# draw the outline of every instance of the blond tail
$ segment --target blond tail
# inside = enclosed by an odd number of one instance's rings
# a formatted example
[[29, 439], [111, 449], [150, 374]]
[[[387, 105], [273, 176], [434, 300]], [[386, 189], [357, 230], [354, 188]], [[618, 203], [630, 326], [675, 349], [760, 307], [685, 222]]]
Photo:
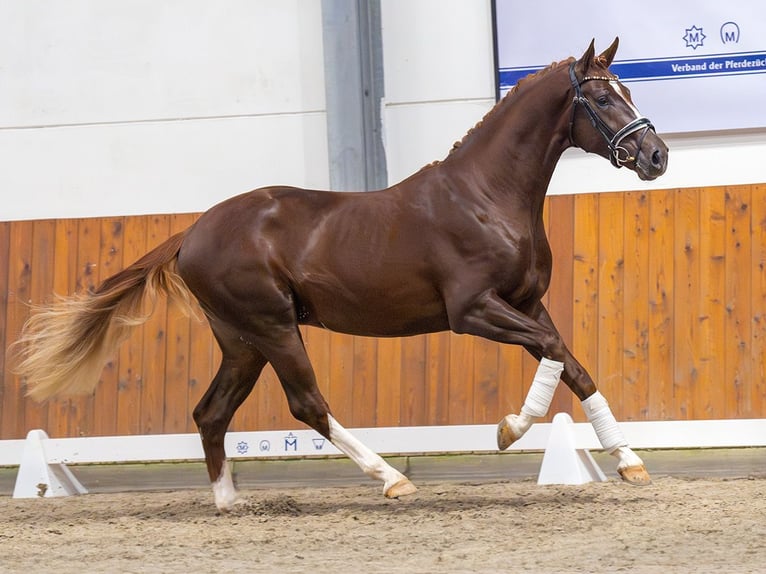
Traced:
[[[89, 393], [95, 388], [104, 365], [134, 328], [145, 322], [151, 315], [158, 292], [163, 291], [170, 300], [180, 304], [185, 310], [193, 312], [193, 297], [181, 278], [175, 271], [177, 255], [186, 233], [185, 231], [175, 235], [127, 268], [107, 279], [94, 292], [68, 297], [59, 297], [51, 304], [37, 307], [25, 324], [20, 337], [12, 346], [16, 372], [25, 378], [29, 396], [40, 401], [56, 396]], [[147, 297], [152, 302], [148, 312], [144, 312], [144, 302]]]

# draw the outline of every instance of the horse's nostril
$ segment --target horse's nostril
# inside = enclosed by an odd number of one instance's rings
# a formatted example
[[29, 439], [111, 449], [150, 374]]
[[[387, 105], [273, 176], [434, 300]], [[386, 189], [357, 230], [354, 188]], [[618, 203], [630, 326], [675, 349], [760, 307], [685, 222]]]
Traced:
[[651, 158], [652, 165], [656, 168], [658, 168], [662, 167], [662, 155], [660, 151], [659, 150], [655, 150], [652, 155]]

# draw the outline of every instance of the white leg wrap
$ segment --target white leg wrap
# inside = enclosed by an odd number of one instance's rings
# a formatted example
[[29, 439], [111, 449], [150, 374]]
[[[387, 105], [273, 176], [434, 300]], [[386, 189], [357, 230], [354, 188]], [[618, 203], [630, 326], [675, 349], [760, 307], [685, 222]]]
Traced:
[[390, 487], [402, 480], [406, 480], [405, 476], [385, 462], [381, 457], [366, 446], [349, 432], [329, 414], [330, 441], [340, 450], [360, 466], [363, 472], [369, 476], [384, 482], [383, 492], [386, 493]]
[[548, 412], [555, 390], [559, 383], [564, 364], [557, 361], [542, 358], [520, 413], [533, 417], [544, 417]]
[[611, 454], [618, 448], [627, 446], [627, 442], [624, 437], [609, 406], [607, 401], [599, 391], [595, 391], [597, 392], [581, 402], [582, 406], [587, 418], [593, 426], [599, 440], [606, 451]]

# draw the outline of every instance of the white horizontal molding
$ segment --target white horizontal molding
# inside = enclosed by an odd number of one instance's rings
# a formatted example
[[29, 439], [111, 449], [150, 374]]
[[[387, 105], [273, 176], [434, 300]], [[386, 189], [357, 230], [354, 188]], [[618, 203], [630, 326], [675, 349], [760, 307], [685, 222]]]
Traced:
[[[198, 433], [182, 434], [62, 438], [43, 439], [43, 445], [48, 463], [81, 464], [202, 460], [204, 455]], [[735, 419], [728, 420], [626, 422], [619, 424], [630, 446], [637, 449], [667, 449], [753, 447], [766, 447], [766, 419]], [[446, 426], [396, 427], [349, 429], [352, 433], [374, 451], [386, 455], [404, 455], [469, 452], [496, 452], [496, 425], [452, 425]], [[277, 431], [227, 432], [225, 444], [228, 459], [334, 456], [342, 453], [314, 430], [295, 429]], [[525, 435], [508, 449], [512, 452], [545, 450], [553, 423], [540, 423], [532, 426]], [[14, 466], [20, 463], [25, 440], [0, 440], [0, 466]], [[573, 427], [577, 449], [600, 450], [601, 446], [590, 423], [574, 423]]]

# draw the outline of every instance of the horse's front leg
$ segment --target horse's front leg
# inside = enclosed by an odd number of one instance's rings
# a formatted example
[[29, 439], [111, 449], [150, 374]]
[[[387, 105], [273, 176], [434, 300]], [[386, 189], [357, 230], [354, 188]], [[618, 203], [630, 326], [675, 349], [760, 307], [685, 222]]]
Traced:
[[598, 390], [588, 373], [573, 356], [564, 343], [542, 303], [538, 302], [527, 315], [512, 307], [493, 291], [488, 291], [476, 300], [474, 304], [464, 308], [458, 318], [451, 317], [451, 324], [454, 330], [477, 335], [496, 341], [524, 346], [540, 363], [524, 403], [519, 414], [509, 414], [499, 423], [497, 433], [498, 447], [503, 450], [524, 435], [534, 422], [547, 414], [556, 388], [561, 378], [580, 400], [587, 418], [591, 422], [604, 449], [618, 459], [618, 471], [624, 480], [632, 484], [646, 484], [651, 481], [642, 461], [629, 447], [606, 400]]
[[[618, 472], [625, 482], [636, 485], [644, 485], [652, 482], [641, 458], [630, 449], [624, 435], [619, 427], [606, 399], [597, 389], [590, 376], [562, 342], [564, 357], [564, 370], [560, 377], [580, 400], [587, 419], [593, 426], [597, 436], [604, 449], [618, 459]], [[535, 317], [538, 322], [560, 336], [547, 310], [542, 303], [538, 303], [535, 312]]]

